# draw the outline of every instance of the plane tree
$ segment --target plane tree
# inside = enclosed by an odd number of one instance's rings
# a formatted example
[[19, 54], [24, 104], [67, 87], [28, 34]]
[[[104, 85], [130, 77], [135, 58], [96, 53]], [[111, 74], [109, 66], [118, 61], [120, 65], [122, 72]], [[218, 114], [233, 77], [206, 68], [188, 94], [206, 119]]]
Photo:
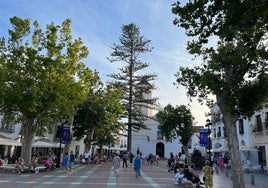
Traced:
[[[59, 26], [52, 23], [46, 25], [44, 32], [36, 20], [31, 24], [30, 19], [24, 19], [17, 17], [12, 17], [10, 21], [12, 25], [12, 29], [8, 30], [8, 37], [2, 37], [0, 40], [0, 109], [1, 113], [10, 118], [12, 117], [14, 122], [22, 124], [21, 134], [22, 142], [21, 156], [25, 161], [26, 165], [29, 165], [33, 140], [41, 121], [43, 129], [50, 126], [55, 126], [60, 121], [63, 116], [68, 117], [72, 117], [76, 106], [84, 101], [88, 95], [90, 83], [95, 78], [90, 69], [86, 67], [82, 60], [88, 56], [88, 50], [80, 38], [76, 39], [72, 39], [70, 26], [71, 20], [67, 19]], [[55, 131], [55, 128], [50, 129]]]
[[179, 27], [185, 29], [186, 35], [192, 38], [188, 41], [187, 48], [188, 52], [196, 56], [201, 56], [203, 61], [200, 66], [191, 67], [181, 67], [177, 73], [176, 76], [178, 86], [183, 86], [187, 88], [187, 94], [190, 98], [195, 97], [202, 103], [206, 101], [211, 104], [211, 101], [207, 100], [210, 94], [215, 96], [219, 107], [223, 116], [222, 119], [224, 126], [231, 160], [233, 187], [246, 187], [241, 165], [236, 126], [236, 121], [241, 117], [246, 117], [250, 118], [257, 109], [261, 108], [268, 91], [267, 60], [268, 59], [267, 52], [268, 8], [267, 10], [268, 2], [264, 0], [256, 1], [244, 0], [246, 1], [208, 0], [202, 1], [190, 1], [182, 5], [179, 1], [172, 5], [172, 12], [176, 17], [173, 23]]
[[73, 128], [73, 133], [74, 137], [78, 140], [84, 139], [85, 147], [86, 150], [90, 150], [93, 143], [97, 144], [101, 147], [104, 145], [109, 145], [114, 143], [115, 135], [119, 134], [121, 130], [123, 130], [125, 126], [120, 121], [121, 118], [125, 109], [121, 104], [122, 90], [114, 85], [110, 84], [105, 85], [99, 80], [92, 85], [90, 93], [84, 103], [78, 106], [74, 117]]

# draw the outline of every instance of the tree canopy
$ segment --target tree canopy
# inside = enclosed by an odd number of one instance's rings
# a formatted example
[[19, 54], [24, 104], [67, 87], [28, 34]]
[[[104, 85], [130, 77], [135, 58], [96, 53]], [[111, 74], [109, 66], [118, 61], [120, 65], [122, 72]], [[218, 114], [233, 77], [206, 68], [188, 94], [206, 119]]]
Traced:
[[91, 91], [87, 99], [83, 104], [79, 105], [75, 114], [73, 126], [74, 136], [78, 140], [84, 138], [85, 147], [88, 151], [92, 143], [94, 142], [100, 145], [100, 146], [114, 144], [115, 140], [114, 135], [119, 134], [119, 131], [124, 129], [124, 124], [120, 123], [120, 119], [124, 111], [124, 107], [122, 106], [120, 102], [122, 94], [122, 90], [118, 88], [112, 84], [105, 85], [99, 80], [93, 84], [92, 83]]
[[[264, 0], [256, 1], [244, 0], [246, 1], [230, 1], [207, 0], [203, 1], [190, 1], [182, 6], [180, 2], [177, 2], [172, 5], [172, 12], [177, 16], [174, 20], [174, 24], [185, 29], [187, 36], [192, 37], [192, 40], [188, 42], [187, 49], [191, 54], [203, 56], [203, 62], [201, 66], [197, 66], [193, 68], [181, 67], [179, 71], [176, 75], [177, 83], [187, 88], [187, 95], [191, 97], [198, 97], [199, 101], [201, 102], [207, 99], [209, 94], [214, 94], [223, 116], [223, 121], [229, 147], [232, 166], [233, 183], [233, 187], [245, 187], [244, 179], [241, 166], [240, 156], [238, 148], [238, 141], [235, 124], [239, 117], [244, 116], [250, 117], [254, 111], [260, 108], [262, 103], [267, 95], [268, 78], [267, 73], [267, 52], [268, 8], [268, 2]], [[216, 45], [210, 41], [217, 41]]]
[[182, 144], [187, 157], [187, 159], [189, 159], [188, 146], [194, 132], [194, 118], [191, 113], [190, 109], [183, 105], [174, 107], [170, 104], [169, 104], [163, 108], [165, 109], [159, 111], [156, 115], [156, 118], [159, 123], [159, 127], [158, 128], [166, 139], [167, 141], [171, 141], [179, 137], [180, 141]]
[[75, 107], [84, 101], [88, 94], [91, 82], [95, 78], [90, 69], [86, 67], [82, 60], [88, 56], [88, 50], [80, 38], [73, 40], [70, 27], [71, 21], [70, 19], [65, 20], [60, 27], [53, 23], [46, 25], [46, 31], [42, 30], [37, 21], [34, 21], [32, 25], [30, 19], [22, 19], [18, 17], [14, 17], [10, 19], [13, 29], [9, 30], [9, 38], [2, 37], [0, 41], [0, 109], [2, 114], [9, 114], [9, 117], [16, 118], [18, 122], [22, 123], [22, 156], [27, 164], [29, 164], [32, 144], [38, 122], [48, 120], [45, 125], [55, 125], [63, 116], [72, 117]]

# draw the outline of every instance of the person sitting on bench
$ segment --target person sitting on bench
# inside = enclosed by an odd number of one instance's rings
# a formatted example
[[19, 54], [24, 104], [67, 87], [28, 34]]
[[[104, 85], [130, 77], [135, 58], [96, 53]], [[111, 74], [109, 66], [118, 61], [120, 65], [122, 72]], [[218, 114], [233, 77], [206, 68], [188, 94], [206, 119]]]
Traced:
[[188, 165], [185, 165], [184, 173], [184, 177], [188, 180], [195, 184], [196, 184], [197, 187], [201, 187], [200, 184], [203, 184], [198, 176], [199, 175], [194, 174], [192, 170], [190, 170]]

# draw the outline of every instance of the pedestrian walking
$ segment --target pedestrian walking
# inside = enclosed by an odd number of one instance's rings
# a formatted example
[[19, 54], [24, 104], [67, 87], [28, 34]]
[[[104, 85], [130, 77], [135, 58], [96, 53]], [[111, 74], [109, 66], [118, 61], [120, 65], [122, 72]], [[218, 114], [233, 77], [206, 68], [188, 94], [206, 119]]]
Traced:
[[62, 166], [61, 170], [63, 173], [64, 168], [65, 169], [67, 173], [68, 169], [67, 170], [68, 165], [68, 153], [66, 152], [63, 157], [62, 162]]
[[89, 156], [89, 151], [85, 151], [84, 154], [85, 164], [89, 165], [87, 164], [89, 164], [89, 160], [90, 154]]
[[155, 158], [156, 160], [156, 165], [158, 166], [160, 159], [159, 155], [157, 154]]
[[123, 155], [123, 168], [126, 167], [127, 169], [128, 166], [127, 161], [128, 157], [128, 153], [126, 151]]
[[69, 168], [70, 172], [69, 172], [71, 175], [72, 171], [72, 167], [74, 166], [75, 156], [73, 152], [73, 151], [70, 152], [69, 161]]
[[213, 175], [213, 169], [210, 165], [210, 161], [208, 160], [205, 161], [205, 165], [202, 169], [203, 175], [204, 186], [207, 188], [212, 188], [213, 184], [213, 178], [212, 173]]
[[130, 163], [134, 162], [133, 161], [133, 155], [130, 151], [129, 155]]
[[138, 155], [137, 155], [134, 161], [134, 165], [135, 177], [138, 178], [136, 177], [140, 176], [141, 172], [140, 174], [141, 162], [141, 161]]
[[116, 177], [118, 177], [118, 173], [120, 166], [120, 156], [119, 158], [118, 154], [115, 154], [113, 158], [113, 166], [112, 170], [113, 170], [115, 178]]

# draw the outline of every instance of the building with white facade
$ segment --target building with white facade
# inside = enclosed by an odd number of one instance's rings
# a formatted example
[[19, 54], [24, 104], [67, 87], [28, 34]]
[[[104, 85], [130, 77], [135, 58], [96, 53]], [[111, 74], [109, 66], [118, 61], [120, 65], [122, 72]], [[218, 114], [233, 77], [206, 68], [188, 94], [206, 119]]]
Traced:
[[[142, 113], [149, 117], [144, 122], [147, 128], [142, 130], [132, 131], [132, 153], [137, 154], [137, 150], [139, 150], [142, 154], [146, 155], [151, 153], [154, 155], [158, 155], [161, 157], [169, 158], [171, 153], [176, 154], [180, 154], [178, 153], [184, 154], [184, 151], [182, 149], [182, 145], [180, 142], [180, 138], [173, 139], [171, 142], [166, 141], [161, 132], [158, 128], [159, 124], [155, 119], [152, 108], [149, 107], [151, 106], [145, 107], [147, 106], [143, 104], [141, 108]], [[199, 129], [196, 129], [196, 134], [195, 132], [188, 146], [190, 155], [192, 153], [194, 149], [197, 149], [201, 151], [201, 153], [204, 153], [204, 148], [199, 146]], [[150, 92], [144, 93], [142, 94], [144, 98], [149, 99], [151, 99], [152, 95], [152, 91], [148, 91]], [[145, 84], [147, 83], [143, 83], [141, 84]]]
[[[33, 139], [32, 152], [40, 154], [45, 155], [49, 153], [54, 153], [56, 156], [58, 153], [60, 148], [65, 151], [73, 150], [76, 156], [81, 154], [85, 151], [84, 146], [83, 140], [79, 141], [71, 140], [70, 144], [66, 144], [60, 143], [60, 132], [61, 124], [55, 126], [52, 134], [46, 133], [43, 131], [37, 131], [34, 140]], [[21, 137], [20, 133], [21, 129], [21, 124], [15, 124], [11, 122], [6, 120], [1, 114], [0, 117], [0, 156], [8, 156], [10, 157], [15, 156], [19, 156], [21, 152]]]
[[[267, 105], [268, 107], [267, 101], [263, 106], [262, 110], [256, 112], [250, 119], [246, 119], [240, 118], [236, 123], [237, 133], [240, 151], [241, 151], [241, 160], [245, 162], [246, 161], [252, 165], [259, 165], [263, 160], [267, 161], [268, 157], [268, 110]], [[224, 125], [222, 121], [222, 115], [219, 108], [216, 102], [211, 110], [211, 115], [212, 121], [211, 130], [212, 152], [217, 156], [223, 157], [224, 155], [228, 155], [228, 149], [226, 136], [224, 132]]]

